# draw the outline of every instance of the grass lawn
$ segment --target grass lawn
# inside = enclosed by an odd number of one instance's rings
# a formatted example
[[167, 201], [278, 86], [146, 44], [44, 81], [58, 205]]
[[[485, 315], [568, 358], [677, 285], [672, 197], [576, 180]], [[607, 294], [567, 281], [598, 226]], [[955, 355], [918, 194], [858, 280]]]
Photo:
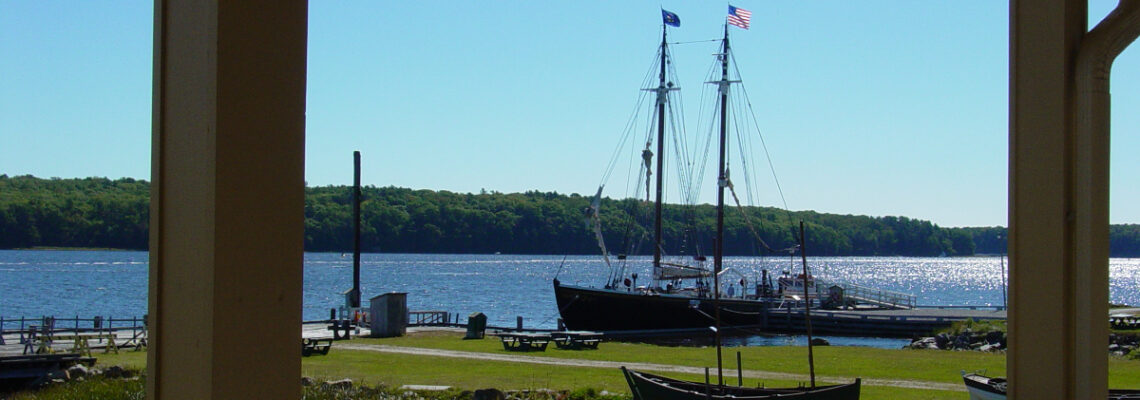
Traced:
[[[814, 348], [815, 368], [817, 375], [835, 377], [901, 379], [956, 383], [961, 383], [960, 371], [985, 370], [994, 375], [1005, 375], [1005, 354], [966, 352], [902, 350], [856, 347], [826, 346]], [[596, 350], [584, 350], [574, 351], [551, 349], [545, 352], [524, 353], [529, 356], [584, 359], [623, 362], [639, 362], [715, 368], [717, 358], [712, 347], [666, 347], [644, 344], [613, 342], [605, 342]], [[723, 354], [725, 369], [735, 369], [736, 352], [741, 351], [743, 369], [803, 374], [808, 375], [806, 347], [793, 346], [725, 347]], [[490, 336], [482, 340], [461, 340], [459, 334], [448, 332], [425, 332], [398, 338], [377, 339], [357, 338], [352, 342], [506, 354], [521, 354], [505, 351], [498, 340]], [[1136, 363], [1133, 371], [1136, 383], [1140, 386], [1140, 363]]]
[[[465, 389], [493, 387], [503, 389], [544, 389], [567, 390], [590, 388], [628, 394], [628, 388], [620, 372], [613, 368], [576, 367], [347, 350], [335, 345], [328, 356], [313, 356], [302, 359], [302, 375], [326, 380], [349, 378], [366, 385], [400, 386], [405, 384], [442, 385]], [[1005, 376], [1005, 354], [919, 350], [896, 350], [837, 346], [815, 348], [816, 372], [819, 376], [923, 381], [961, 384], [959, 370], [986, 370], [990, 375]], [[667, 347], [644, 344], [605, 342], [596, 350], [559, 350], [552, 346], [545, 352], [518, 353], [505, 351], [496, 337], [479, 340], [461, 340], [462, 334], [453, 332], [420, 332], [408, 336], [383, 339], [357, 338], [336, 344], [368, 344], [426, 348], [539, 357], [649, 363], [715, 368], [715, 351], [711, 348]], [[806, 347], [775, 346], [727, 348], [723, 351], [725, 369], [734, 369], [737, 350], [742, 354], [744, 369], [788, 373], [807, 374]], [[966, 397], [964, 392], [863, 385], [863, 399], [960, 399]], [[1110, 386], [1118, 388], [1140, 388], [1140, 361], [1109, 358]], [[125, 351], [119, 354], [97, 354], [100, 364], [145, 368], [145, 353]], [[799, 381], [763, 380], [765, 386], [795, 386]], [[666, 373], [669, 377], [702, 381], [704, 376]], [[760, 381], [745, 377], [745, 386], [756, 386]], [[728, 383], [736, 384], [734, 376], [725, 376]]]

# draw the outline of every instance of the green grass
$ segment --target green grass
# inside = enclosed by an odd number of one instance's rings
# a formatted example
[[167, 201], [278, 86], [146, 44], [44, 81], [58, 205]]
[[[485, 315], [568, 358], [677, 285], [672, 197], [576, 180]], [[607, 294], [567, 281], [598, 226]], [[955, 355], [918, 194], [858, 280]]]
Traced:
[[[463, 340], [458, 332], [425, 332], [402, 337], [385, 339], [355, 338], [350, 342], [337, 342], [328, 356], [318, 356], [302, 358], [302, 373], [318, 380], [352, 379], [358, 384], [384, 388], [395, 388], [407, 384], [450, 386], [460, 391], [492, 387], [502, 389], [603, 390], [628, 396], [628, 386], [619, 371], [612, 368], [572, 367], [348, 350], [336, 346], [343, 343], [388, 345], [552, 358], [651, 363], [715, 368], [715, 353], [712, 348], [668, 347], [631, 343], [605, 342], [596, 350], [568, 351], [551, 348], [544, 352], [517, 353], [504, 351], [498, 339], [491, 337], [480, 340]], [[899, 379], [961, 384], [960, 371], [986, 370], [989, 375], [1005, 376], [1005, 354], [922, 350], [897, 350], [851, 347], [815, 347], [816, 374], [830, 377], [861, 377], [867, 379]], [[807, 374], [806, 347], [773, 346], [761, 347], [727, 348], [724, 352], [725, 368], [735, 369], [735, 351], [741, 351], [745, 370]], [[966, 395], [962, 392], [915, 389], [864, 385], [862, 399], [961, 399]], [[1140, 388], [1140, 361], [1109, 358], [1110, 387]], [[117, 365], [141, 369], [145, 367], [145, 353], [125, 351], [119, 354], [96, 354], [100, 365]], [[765, 386], [795, 386], [799, 381], [762, 380]], [[666, 374], [672, 377], [701, 381], [704, 375]], [[335, 398], [317, 392], [306, 391], [306, 398]], [[761, 381], [745, 378], [745, 386], [756, 386]], [[736, 376], [726, 377], [728, 383], [736, 384]]]
[[[611, 368], [591, 368], [542, 365], [370, 352], [339, 350], [334, 349], [328, 356], [314, 356], [303, 360], [303, 373], [319, 380], [350, 378], [355, 382], [371, 386], [398, 386], [403, 384], [444, 385], [467, 390], [487, 388], [571, 390], [589, 388], [628, 395], [628, 386], [618, 370]], [[934, 390], [920, 390], [875, 386], [864, 386], [862, 399], [961, 399], [965, 393]], [[745, 386], [756, 386], [761, 383], [767, 386], [797, 386], [801, 381], [761, 380], [745, 378]], [[703, 381], [704, 375], [678, 374], [667, 374], [672, 377], [697, 381]], [[729, 384], [736, 384], [736, 377], [726, 377]]]
[[89, 399], [110, 400], [141, 400], [145, 398], [145, 383], [143, 379], [124, 380], [118, 379], [91, 378], [82, 382], [74, 381], [48, 387], [38, 391], [16, 393], [9, 399], [14, 400], [85, 400]]
[[[996, 353], [904, 350], [855, 347], [828, 346], [814, 348], [815, 368], [817, 375], [891, 379], [904, 379], [954, 383], [961, 383], [960, 370], [986, 370], [992, 374], [1005, 375], [1005, 355]], [[641, 362], [699, 367], [716, 367], [716, 352], [710, 347], [666, 347], [635, 343], [605, 342], [596, 350], [571, 351], [552, 349], [545, 352], [525, 353], [530, 356], [557, 358], [571, 358], [623, 362]], [[723, 355], [725, 368], [735, 368], [735, 353], [741, 351], [744, 369], [804, 374], [808, 374], [807, 347], [791, 346], [724, 348]], [[460, 340], [458, 334], [446, 332], [430, 332], [389, 339], [356, 338], [352, 342], [505, 354], [520, 354], [505, 351], [497, 339], [490, 337], [480, 340]], [[1140, 374], [1140, 362], [1135, 367], [1135, 372]], [[1135, 381], [1140, 384], [1140, 377]]]

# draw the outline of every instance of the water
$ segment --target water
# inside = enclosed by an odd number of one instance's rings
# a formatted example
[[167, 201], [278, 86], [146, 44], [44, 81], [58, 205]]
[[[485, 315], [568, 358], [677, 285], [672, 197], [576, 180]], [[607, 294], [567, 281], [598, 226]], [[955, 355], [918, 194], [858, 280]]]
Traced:
[[[515, 316], [523, 316], [527, 327], [555, 328], [557, 316], [550, 280], [557, 275], [563, 283], [600, 286], [607, 272], [598, 256], [553, 256], [505, 255], [363, 254], [362, 259], [362, 289], [365, 299], [388, 291], [408, 292], [408, 307], [413, 310], [438, 310], [464, 314], [477, 311], [485, 313], [492, 326], [515, 326]], [[0, 317], [53, 315], [90, 317], [95, 315], [119, 317], [143, 316], [147, 307], [148, 260], [146, 252], [112, 251], [46, 251], [0, 250]], [[997, 257], [934, 258], [882, 257], [827, 257], [808, 260], [814, 275], [829, 280], [915, 294], [920, 305], [1002, 305], [1001, 268]], [[303, 315], [305, 321], [328, 318], [329, 309], [343, 304], [342, 292], [351, 287], [352, 256], [338, 253], [305, 253]], [[1112, 302], [1140, 305], [1140, 259], [1111, 259], [1110, 264], [1110, 293]], [[754, 258], [732, 257], [725, 259], [725, 266], [755, 281], [761, 269], [777, 272], [802, 268], [785, 257]], [[794, 344], [804, 339], [794, 336], [756, 337], [740, 339], [742, 345]], [[829, 337], [833, 344], [858, 344], [892, 348], [896, 346], [860, 339]], [[640, 276], [649, 276], [648, 258], [635, 258], [638, 272]]]

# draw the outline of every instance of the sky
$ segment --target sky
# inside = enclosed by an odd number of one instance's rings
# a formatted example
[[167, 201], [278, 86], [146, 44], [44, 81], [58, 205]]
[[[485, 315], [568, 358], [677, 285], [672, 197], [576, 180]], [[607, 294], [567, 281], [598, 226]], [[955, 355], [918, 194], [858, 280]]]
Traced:
[[[332, 1], [310, 1], [306, 129], [306, 180], [309, 185], [351, 185], [353, 150], [362, 151], [364, 184], [466, 192], [535, 190], [592, 195], [631, 112], [660, 40], [661, 7], [679, 15], [682, 27], [670, 29], [670, 42], [696, 42], [720, 38], [727, 5], [704, 1], [444, 2]], [[732, 5], [753, 11], [751, 30], [731, 30], [735, 56], [789, 209], [876, 216], [897, 215], [928, 220], [945, 227], [1006, 225], [1008, 148], [1008, 3], [994, 0], [947, 2], [907, 1], [738, 1]], [[150, 151], [153, 14], [151, 1], [46, 1], [0, 0], [0, 174], [67, 178], [91, 176], [149, 178]], [[1110, 219], [1114, 223], [1140, 223], [1140, 119], [1140, 51], [1132, 47], [1117, 58], [1112, 77], [1113, 100]], [[716, 43], [674, 44], [672, 52], [687, 111], [694, 111]], [[1106, 15], [1116, 3], [1099, 0], [1090, 2], [1090, 27]], [[713, 202], [712, 186], [706, 183], [702, 201]]]

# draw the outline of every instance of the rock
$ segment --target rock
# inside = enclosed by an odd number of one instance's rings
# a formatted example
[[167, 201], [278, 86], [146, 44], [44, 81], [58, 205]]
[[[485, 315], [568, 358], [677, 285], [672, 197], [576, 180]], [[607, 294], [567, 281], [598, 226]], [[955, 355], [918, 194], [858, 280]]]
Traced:
[[1115, 352], [1120, 350], [1121, 348], [1121, 346], [1117, 344], [1113, 343], [1108, 346], [1108, 350], [1111, 352]]
[[811, 345], [816, 346], [828, 346], [830, 345], [829, 341], [823, 338], [813, 338], [811, 341]]
[[64, 381], [70, 380], [70, 376], [67, 370], [56, 370], [49, 373], [48, 372], [47, 379], [53, 383], [57, 380]]
[[940, 333], [934, 337], [935, 342], [938, 348], [943, 349], [948, 349], [951, 342], [949, 335], [945, 333]]
[[69, 377], [73, 379], [85, 377], [89, 375], [89, 371], [87, 367], [81, 364], [77, 364], [68, 368], [67, 371]]
[[305, 376], [301, 377], [301, 385], [305, 387], [311, 386], [315, 384], [315, 380], [310, 377]]
[[125, 377], [127, 376], [125, 371], [122, 367], [118, 366], [111, 366], [106, 368], [103, 372], [103, 377], [112, 379]]
[[475, 391], [472, 400], [506, 400], [505, 394], [501, 391], [492, 387], [487, 389], [480, 389]]
[[1004, 341], [1005, 337], [1005, 333], [998, 331], [994, 331], [986, 334], [985, 341], [989, 344], [998, 344]]
[[964, 336], [959, 336], [954, 339], [953, 344], [951, 347], [956, 350], [961, 350], [970, 349], [970, 344], [968, 339]]
[[345, 390], [353, 388], [353, 381], [347, 378], [340, 380], [323, 382], [320, 387], [324, 390]]
[[55, 379], [51, 379], [50, 382], [52, 384], [62, 384], [66, 382], [64, 379], [61, 379], [57, 378]]
[[981, 346], [977, 349], [978, 351], [989, 352], [996, 351], [997, 347], [996, 345], [990, 344], [986, 344]]

